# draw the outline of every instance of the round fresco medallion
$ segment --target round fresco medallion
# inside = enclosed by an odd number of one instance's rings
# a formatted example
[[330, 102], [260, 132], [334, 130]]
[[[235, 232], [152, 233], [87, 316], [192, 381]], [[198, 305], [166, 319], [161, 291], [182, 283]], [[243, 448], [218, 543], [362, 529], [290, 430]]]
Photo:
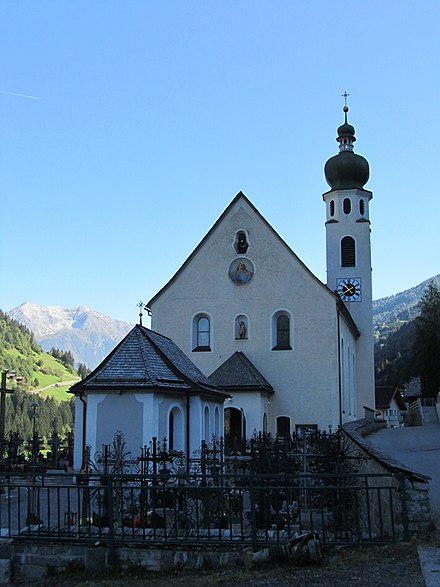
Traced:
[[252, 278], [254, 274], [254, 268], [253, 264], [248, 258], [238, 257], [230, 264], [228, 273], [231, 280], [237, 285], [243, 285], [249, 282]]

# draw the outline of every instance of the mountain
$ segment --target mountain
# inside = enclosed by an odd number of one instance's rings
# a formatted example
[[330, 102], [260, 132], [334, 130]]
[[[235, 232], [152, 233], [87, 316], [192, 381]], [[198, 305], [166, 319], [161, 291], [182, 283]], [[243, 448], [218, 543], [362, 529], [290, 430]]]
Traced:
[[33, 332], [36, 340], [45, 351], [55, 348], [71, 352], [78, 363], [83, 363], [92, 369], [98, 365], [131, 329], [133, 325], [125, 322], [113, 319], [103, 314], [82, 306], [74, 309], [68, 309], [56, 306], [44, 306], [28, 302], [26, 302], [8, 312], [9, 316]]
[[440, 288], [440, 274], [425, 281], [414, 287], [399, 293], [373, 301], [373, 320], [376, 342], [383, 343], [389, 334], [395, 331], [408, 322], [414, 319], [419, 313], [418, 305], [430, 282]]
[[[420, 343], [415, 348], [417, 323], [420, 318], [420, 301], [427, 292], [430, 283], [440, 289], [440, 276], [437, 275], [406, 291], [373, 302], [375, 346], [374, 352], [375, 362], [376, 384], [380, 385], [401, 386], [415, 376], [422, 375], [422, 379], [426, 381], [426, 375], [420, 372], [420, 363], [417, 359], [416, 350], [420, 351]], [[433, 392], [424, 389], [428, 395]]]

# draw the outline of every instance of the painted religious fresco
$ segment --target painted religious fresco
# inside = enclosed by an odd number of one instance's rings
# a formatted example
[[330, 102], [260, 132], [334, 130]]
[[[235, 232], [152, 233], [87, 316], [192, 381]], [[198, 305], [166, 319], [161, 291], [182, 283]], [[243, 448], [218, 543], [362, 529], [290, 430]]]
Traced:
[[252, 278], [254, 274], [254, 268], [253, 264], [248, 258], [238, 257], [230, 264], [228, 273], [231, 280], [237, 285], [243, 285], [249, 282]]

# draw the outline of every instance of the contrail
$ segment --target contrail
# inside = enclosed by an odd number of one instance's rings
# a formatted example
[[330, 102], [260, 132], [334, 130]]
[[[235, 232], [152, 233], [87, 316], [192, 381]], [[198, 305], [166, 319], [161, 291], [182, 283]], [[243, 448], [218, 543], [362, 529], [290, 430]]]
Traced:
[[3, 94], [11, 95], [20, 97], [32, 99], [37, 100], [43, 100], [43, 98], [34, 96], [26, 95], [24, 94], [7, 91], [1, 91], [0, 89], [0, 93]]

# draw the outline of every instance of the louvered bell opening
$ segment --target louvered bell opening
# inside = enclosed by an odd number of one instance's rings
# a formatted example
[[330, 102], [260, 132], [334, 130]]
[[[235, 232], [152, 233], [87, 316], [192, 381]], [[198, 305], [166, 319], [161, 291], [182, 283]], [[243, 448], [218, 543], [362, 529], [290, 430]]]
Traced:
[[341, 244], [341, 265], [344, 267], [355, 267], [356, 263], [355, 240], [351, 237], [347, 236], [342, 239]]

